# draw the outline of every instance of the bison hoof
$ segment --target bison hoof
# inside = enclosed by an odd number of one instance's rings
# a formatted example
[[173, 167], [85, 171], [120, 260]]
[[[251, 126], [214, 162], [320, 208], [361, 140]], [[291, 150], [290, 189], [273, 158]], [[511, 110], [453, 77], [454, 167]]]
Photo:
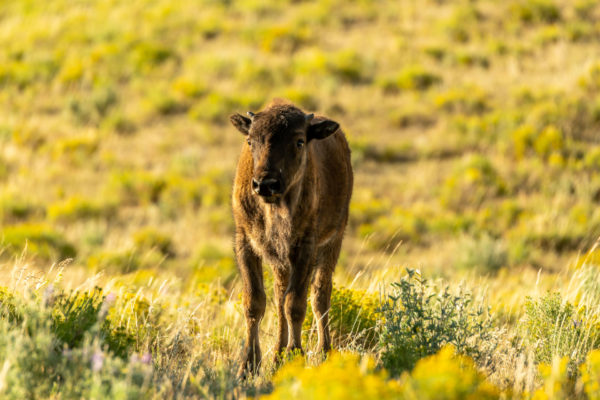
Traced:
[[254, 375], [258, 375], [259, 369], [258, 365], [251, 365], [251, 363], [243, 363], [240, 367], [237, 374], [238, 379], [243, 381], [247, 380], [250, 376]]
[[242, 359], [242, 362], [239, 369], [237, 374], [238, 378], [242, 380], [246, 380], [250, 375], [258, 375], [260, 367], [261, 357], [260, 352], [244, 351], [245, 355]]

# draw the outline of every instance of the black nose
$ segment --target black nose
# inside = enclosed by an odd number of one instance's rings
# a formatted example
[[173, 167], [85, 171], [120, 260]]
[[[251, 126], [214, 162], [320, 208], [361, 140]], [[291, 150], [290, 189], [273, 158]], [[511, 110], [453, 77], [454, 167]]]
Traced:
[[270, 197], [274, 195], [281, 194], [281, 184], [279, 180], [271, 178], [267, 178], [260, 181], [253, 179], [252, 182], [252, 188], [255, 193], [261, 196]]

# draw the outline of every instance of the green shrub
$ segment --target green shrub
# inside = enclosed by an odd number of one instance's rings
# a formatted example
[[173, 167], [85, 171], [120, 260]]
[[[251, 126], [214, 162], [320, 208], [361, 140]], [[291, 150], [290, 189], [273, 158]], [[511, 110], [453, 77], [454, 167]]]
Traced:
[[160, 194], [158, 200], [158, 205], [165, 214], [170, 217], [176, 216], [184, 209], [196, 209], [200, 207], [213, 209], [215, 211], [221, 210], [230, 200], [231, 183], [233, 179], [232, 175], [232, 171], [225, 171], [221, 169], [212, 169], [199, 176], [187, 177], [174, 173], [166, 174], [162, 181], [164, 185], [160, 190]]
[[149, 90], [145, 97], [144, 102], [147, 109], [152, 113], [154, 113], [160, 116], [166, 116], [184, 113], [189, 109], [190, 105], [184, 100], [178, 98], [168, 90], [159, 88], [154, 88]]
[[348, 49], [349, 50], [342, 50], [336, 53], [332, 54], [328, 61], [328, 69], [331, 74], [341, 79], [342, 81], [352, 83], [359, 83], [368, 79], [366, 71], [366, 63], [363, 57], [357, 51]]
[[85, 72], [85, 66], [82, 58], [78, 57], [69, 57], [63, 62], [60, 70], [57, 76], [58, 81], [63, 85], [67, 86], [78, 83], [84, 78]]
[[106, 271], [109, 273], [115, 273], [126, 274], [138, 270], [142, 264], [139, 253], [131, 250], [127, 250], [123, 251], [108, 251], [93, 253], [87, 260], [87, 267], [92, 271]]
[[[236, 61], [235, 70], [235, 79], [239, 82], [244, 82], [242, 87], [246, 90], [230, 95], [231, 101], [243, 108], [248, 109], [254, 109], [258, 108], [268, 100], [266, 96], [269, 88], [283, 83], [287, 73], [284, 69], [279, 67], [262, 62], [258, 62], [257, 58], [244, 57], [242, 60]], [[248, 104], [249, 100], [253, 105], [251, 108]], [[246, 89], [252, 89], [251, 91]]]
[[184, 76], [181, 76], [173, 81], [171, 88], [175, 93], [190, 99], [200, 98], [202, 96], [207, 93], [207, 89], [206, 84], [202, 81], [196, 78]]
[[578, 82], [580, 86], [592, 92], [596, 92], [600, 90], [600, 63], [594, 63], [589, 69], [588, 73], [585, 75], [580, 77]]
[[378, 217], [386, 215], [391, 206], [389, 202], [380, 198], [370, 190], [364, 190], [357, 193], [351, 198], [350, 209], [349, 224], [353, 229], [361, 225], [361, 224], [374, 222]]
[[[153, 372], [150, 362], [132, 358], [128, 360], [118, 357], [110, 343], [103, 338], [111, 335], [111, 322], [105, 319], [107, 310], [110, 306], [99, 288], [91, 291], [65, 293], [47, 285], [43, 296], [11, 297], [17, 304], [22, 317], [18, 323], [0, 313], [0, 356], [6, 363], [3, 372], [3, 384], [0, 388], [0, 395], [4, 398], [136, 398], [151, 396], [153, 389], [150, 384]], [[130, 346], [121, 356], [130, 355], [134, 346]], [[104, 350], [102, 345], [109, 345]]]
[[90, 158], [95, 155], [99, 147], [99, 140], [97, 137], [89, 136], [84, 136], [80, 137], [76, 137], [59, 140], [55, 143], [53, 154], [56, 159], [64, 159], [70, 162], [80, 165], [89, 162]]
[[106, 197], [111, 199], [116, 198], [123, 205], [135, 206], [136, 205], [145, 205], [149, 203], [157, 203], [162, 193], [166, 186], [166, 181], [164, 177], [159, 175], [143, 171], [127, 171], [129, 172], [117, 173], [112, 175], [105, 190], [106, 192]]
[[508, 266], [509, 258], [508, 250], [503, 241], [494, 238], [486, 234], [476, 238], [470, 237], [463, 238], [459, 243], [459, 247], [456, 252], [455, 266], [459, 269], [468, 270], [475, 270], [481, 273], [496, 273], [500, 268]]
[[43, 217], [45, 212], [44, 208], [30, 200], [25, 198], [20, 195], [14, 195], [7, 194], [0, 196], [0, 222], [4, 224], [8, 224], [25, 221], [39, 217]]
[[435, 96], [434, 103], [437, 108], [451, 113], [468, 114], [480, 114], [488, 110], [490, 107], [488, 95], [479, 88], [454, 88]]
[[471, 67], [472, 66], [478, 66], [484, 68], [488, 68], [490, 65], [490, 61], [488, 57], [482, 54], [470, 51], [457, 51], [454, 55], [454, 60], [458, 65]]
[[61, 234], [43, 225], [29, 224], [20, 224], [3, 227], [0, 231], [0, 245], [8, 250], [8, 254], [12, 256], [18, 255], [24, 252], [44, 261], [58, 261], [75, 257], [77, 252], [74, 246], [63, 238]]
[[116, 90], [110, 86], [106, 87], [102, 86], [95, 89], [89, 94], [76, 96], [69, 99], [67, 105], [69, 113], [76, 123], [80, 125], [86, 125], [91, 124], [98, 126], [103, 120], [119, 103], [119, 99]]
[[221, 248], [209, 243], [201, 246], [192, 258], [192, 267], [194, 270], [193, 281], [201, 284], [214, 282], [218, 280], [224, 285], [231, 283], [236, 276], [237, 272], [236, 264], [230, 251], [225, 251]]
[[[329, 322], [333, 348], [344, 348], [349, 347], [363, 349], [371, 349], [376, 345], [377, 335], [376, 330], [379, 302], [378, 296], [359, 290], [334, 287], [331, 296], [331, 306], [329, 312]], [[305, 336], [312, 334], [316, 335], [316, 324], [312, 310], [312, 306], [309, 301], [306, 318], [303, 324], [303, 329]]]
[[594, 11], [596, 10], [598, 3], [594, 0], [576, 0], [574, 3], [574, 9], [577, 17], [585, 20], [589, 19], [593, 20], [594, 15]]
[[437, 61], [441, 61], [446, 57], [447, 53], [447, 49], [442, 45], [432, 45], [425, 47], [423, 50], [426, 55]]
[[377, 145], [367, 141], [351, 141], [350, 145], [353, 152], [353, 162], [358, 163], [366, 161], [373, 161], [382, 163], [403, 162], [413, 161], [417, 156], [417, 152], [412, 143], [408, 142], [403, 143], [392, 146], [385, 146]]
[[0, 320], [5, 320], [11, 323], [20, 323], [23, 317], [18, 303], [13, 293], [11, 293], [8, 289], [4, 287], [0, 287]]
[[519, 159], [525, 157], [529, 149], [533, 147], [533, 143], [535, 139], [536, 133], [534, 127], [528, 124], [524, 124], [519, 127], [512, 132], [513, 147], [514, 155]]
[[463, 43], [469, 41], [474, 33], [476, 33], [477, 27], [477, 22], [481, 19], [481, 15], [475, 6], [476, 5], [466, 4], [465, 5], [454, 7], [451, 16], [447, 19], [443, 21], [441, 27], [445, 34], [453, 41]]
[[214, 168], [209, 170], [200, 178], [199, 183], [202, 190], [202, 205], [208, 207], [221, 206], [228, 203], [230, 200], [230, 188], [233, 178], [231, 170], [225, 171], [222, 169]]
[[102, 339], [113, 353], [121, 357], [130, 356], [133, 352], [142, 353], [147, 353], [161, 345], [164, 338], [164, 327], [161, 321], [162, 308], [154, 306], [143, 296], [139, 293], [127, 292], [119, 296], [108, 294], [105, 298], [104, 308], [100, 311], [105, 313], [105, 319], [101, 328], [101, 335]]
[[486, 151], [494, 146], [500, 149], [505, 147], [506, 138], [512, 130], [522, 122], [523, 117], [519, 112], [504, 110], [491, 111], [481, 115], [464, 115], [460, 114], [453, 117], [450, 121], [450, 125], [453, 131], [457, 133], [457, 148], [474, 149]]
[[154, 41], [138, 41], [130, 52], [131, 63], [138, 71], [144, 73], [149, 71], [168, 60], [177, 58], [177, 54], [174, 52], [173, 47], [165, 44]]
[[548, 126], [539, 133], [533, 144], [533, 148], [538, 155], [544, 159], [548, 159], [553, 154], [559, 153], [563, 152], [565, 140], [562, 132], [553, 126]]
[[212, 92], [202, 98], [190, 108], [188, 115], [193, 119], [201, 121], [216, 122], [224, 123], [228, 114], [229, 113], [238, 106], [232, 98], [217, 92]]
[[526, 244], [546, 250], [558, 253], [574, 251], [580, 249], [585, 240], [588, 238], [589, 230], [583, 231], [572, 226], [563, 226], [557, 227], [555, 226], [543, 231], [529, 231], [524, 233], [522, 237]]
[[508, 54], [509, 50], [510, 50], [508, 44], [501, 38], [499, 38], [495, 37], [497, 38], [492, 38], [488, 41], [487, 46], [487, 48], [488, 52], [495, 56], [503, 56], [507, 54]]
[[510, 10], [513, 16], [522, 22], [527, 23], [554, 23], [560, 21], [561, 17], [561, 11], [554, 0], [518, 0], [510, 4]]
[[505, 195], [508, 190], [506, 184], [493, 165], [488, 159], [482, 156], [471, 156], [464, 160], [461, 165], [457, 166], [451, 175], [444, 181], [440, 195], [440, 200], [443, 205], [456, 209], [463, 209], [469, 207], [477, 208], [485, 201], [495, 197]]
[[119, 111], [110, 113], [103, 121], [101, 125], [103, 129], [122, 135], [127, 135], [135, 133], [138, 128], [136, 122], [126, 114]]
[[267, 52], [282, 54], [281, 53], [291, 54], [298, 50], [301, 46], [310, 42], [311, 38], [311, 29], [294, 26], [287, 24], [285, 25], [270, 26], [257, 31], [258, 40], [261, 49]]
[[70, 348], [79, 347], [83, 340], [85, 333], [89, 331], [98, 321], [98, 315], [102, 306], [104, 298], [101, 289], [97, 287], [92, 291], [68, 293], [62, 292], [54, 296], [53, 300], [52, 317], [52, 328], [54, 333], [60, 342], [60, 346], [65, 345]]
[[204, 187], [205, 181], [201, 178], [188, 178], [178, 175], [173, 174], [168, 176], [165, 188], [161, 191], [159, 202], [159, 207], [164, 214], [172, 218], [177, 217], [182, 210], [189, 209], [195, 210], [202, 205], [203, 199], [203, 195], [215, 189], [208, 190]]
[[538, 29], [535, 36], [534, 41], [541, 46], [542, 46], [558, 42], [563, 36], [563, 32], [558, 26], [554, 25], [545, 26]]
[[164, 256], [170, 258], [174, 257], [176, 255], [173, 242], [169, 236], [163, 233], [159, 232], [152, 228], [146, 228], [133, 233], [133, 240], [136, 250], [143, 250], [147, 251], [152, 250], [157, 250]]
[[396, 76], [378, 81], [378, 85], [386, 92], [393, 93], [403, 90], [425, 90], [432, 86], [441, 82], [442, 80], [440, 76], [431, 72], [420, 66], [412, 66], [403, 68]]
[[104, 87], [100, 87], [94, 90], [90, 98], [91, 103], [95, 112], [99, 117], [100, 119], [107, 115], [110, 110], [114, 108], [118, 104], [119, 100], [118, 96], [114, 88], [109, 86]]
[[66, 347], [70, 349], [81, 347], [84, 343], [85, 338], [90, 335], [96, 335], [110, 352], [125, 359], [135, 351], [147, 351], [150, 343], [159, 339], [157, 335], [161, 327], [159, 320], [161, 310], [151, 307], [149, 302], [138, 294], [125, 293], [120, 296], [110, 293], [106, 296], [101, 289], [97, 287], [89, 291], [63, 292], [50, 286], [45, 289], [44, 302], [51, 304], [52, 311], [52, 330], [58, 341], [58, 348]]
[[412, 369], [418, 360], [436, 353], [445, 345], [452, 344], [460, 354], [466, 354], [480, 361], [486, 357], [490, 350], [484, 347], [494, 347], [493, 327], [491, 318], [487, 310], [475, 301], [471, 293], [462, 289], [457, 292], [451, 290], [448, 286], [438, 287], [424, 279], [414, 270], [407, 269], [407, 275], [398, 282], [392, 284], [392, 290], [381, 310], [384, 323], [380, 327], [379, 342], [382, 363], [393, 375], [397, 375], [403, 371]]
[[[426, 128], [430, 127], [435, 124], [437, 118], [434, 112], [428, 109], [414, 108], [406, 107], [408, 108], [395, 109], [389, 113], [389, 118], [393, 125], [399, 128], [407, 128], [411, 127]], [[413, 158], [417, 156], [417, 150], [407, 145], [407, 150], [412, 150]]]
[[587, 168], [591, 169], [592, 170], [600, 170], [600, 146], [595, 146], [588, 150], [585, 155], [583, 162], [583, 165]]
[[35, 151], [41, 148], [47, 143], [48, 139], [42, 131], [38, 127], [26, 126], [19, 126], [13, 130], [12, 135], [12, 140], [15, 144], [24, 148], [29, 148]]
[[564, 301], [559, 293], [549, 293], [538, 299], [528, 297], [525, 306], [525, 316], [524, 327], [526, 331], [526, 337], [533, 349], [537, 362], [551, 363], [554, 358], [569, 357], [572, 367], [583, 362], [589, 350], [600, 347], [600, 323], [596, 316], [583, 308], [578, 309], [568, 301]]
[[83, 198], [79, 196], [73, 196], [62, 202], [52, 204], [48, 206], [47, 213], [48, 217], [53, 220], [57, 220], [65, 222], [73, 222], [78, 220], [93, 219], [112, 219], [116, 214], [117, 210], [115, 206], [109, 203], [107, 204]]
[[306, 52], [300, 52], [294, 61], [294, 70], [296, 74], [312, 78], [316, 77], [331, 78], [335, 81], [345, 83], [358, 84], [369, 80], [368, 63], [359, 53], [352, 49], [348, 49], [329, 54], [318, 51]]
[[594, 27], [592, 23], [586, 22], [572, 22], [566, 25], [566, 30], [565, 35], [568, 40], [574, 42], [588, 42], [593, 40], [596, 36], [596, 32]]

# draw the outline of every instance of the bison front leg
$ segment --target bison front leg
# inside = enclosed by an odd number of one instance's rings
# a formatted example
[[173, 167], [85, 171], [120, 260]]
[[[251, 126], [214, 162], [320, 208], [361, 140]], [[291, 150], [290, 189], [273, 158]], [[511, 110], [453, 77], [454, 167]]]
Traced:
[[285, 310], [285, 298], [286, 290], [288, 287], [290, 279], [290, 273], [289, 268], [282, 266], [274, 268], [275, 283], [274, 286], [274, 295], [277, 309], [278, 329], [277, 340], [275, 348], [275, 355], [274, 360], [276, 364], [280, 362], [280, 358], [288, 343], [288, 325]]
[[306, 240], [294, 248], [291, 255], [291, 270], [290, 281], [285, 294], [285, 303], [284, 305], [289, 334], [288, 339], [287, 350], [292, 351], [298, 349], [302, 352], [301, 339], [302, 324], [305, 318], [307, 305], [307, 295], [314, 259], [314, 240]]
[[244, 312], [246, 320], [246, 343], [242, 355], [242, 362], [238, 374], [239, 378], [245, 378], [248, 373], [258, 373], [261, 357], [261, 353], [259, 341], [259, 325], [264, 315], [266, 306], [266, 298], [263, 281], [262, 264], [260, 258], [256, 255], [243, 234], [238, 234], [236, 237], [236, 254], [243, 285], [242, 297]]

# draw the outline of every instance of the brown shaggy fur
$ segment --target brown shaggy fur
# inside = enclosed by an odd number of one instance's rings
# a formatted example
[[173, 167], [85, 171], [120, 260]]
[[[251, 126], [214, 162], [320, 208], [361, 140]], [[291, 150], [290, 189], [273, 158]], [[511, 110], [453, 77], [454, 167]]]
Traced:
[[[247, 326], [247, 341], [242, 355], [241, 376], [258, 371], [261, 358], [259, 339], [259, 324], [264, 315], [266, 302], [263, 280], [262, 261], [268, 262], [272, 267], [275, 279], [274, 292], [278, 315], [278, 330], [275, 357], [279, 357], [284, 350], [301, 349], [301, 328], [306, 313], [308, 289], [311, 285], [312, 304], [318, 327], [319, 351], [327, 352], [331, 347], [328, 320], [333, 274], [337, 261], [347, 220], [353, 180], [349, 146], [337, 123], [324, 117], [312, 117], [291, 104], [276, 102], [250, 118], [235, 113], [230, 118], [234, 126], [247, 136], [238, 164], [233, 191], [233, 212], [236, 225], [235, 250], [243, 285], [243, 302]], [[257, 183], [270, 179], [278, 181], [274, 194], [258, 192]]]

